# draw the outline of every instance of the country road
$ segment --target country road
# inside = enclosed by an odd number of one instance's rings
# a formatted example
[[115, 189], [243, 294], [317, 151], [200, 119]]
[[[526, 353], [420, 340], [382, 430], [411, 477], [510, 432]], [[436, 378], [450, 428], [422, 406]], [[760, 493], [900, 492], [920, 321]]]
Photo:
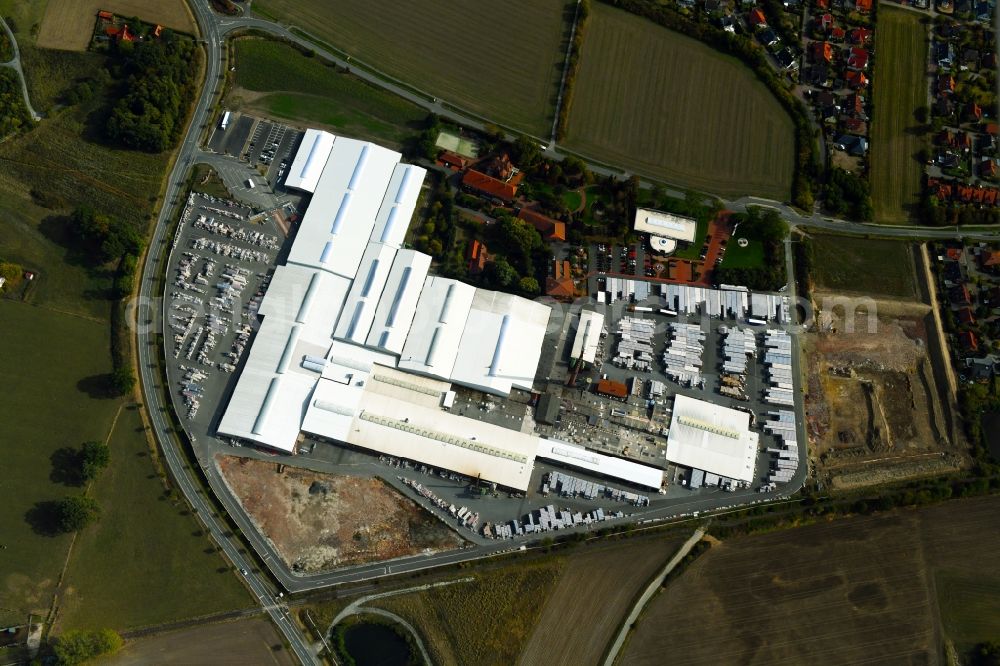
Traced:
[[17, 72], [20, 81], [24, 102], [33, 120], [37, 122], [43, 118], [34, 108], [31, 103], [24, 73], [21, 64], [20, 53], [16, 39], [13, 33], [5, 20], [0, 16], [0, 22], [10, 41], [13, 54], [13, 58], [9, 61], [5, 63], [0, 63], [0, 67], [12, 69]]

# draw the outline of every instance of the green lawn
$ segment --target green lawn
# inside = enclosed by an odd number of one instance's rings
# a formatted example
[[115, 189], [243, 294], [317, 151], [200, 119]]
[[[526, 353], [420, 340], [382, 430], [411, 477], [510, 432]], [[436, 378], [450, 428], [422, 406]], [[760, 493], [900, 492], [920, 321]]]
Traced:
[[[182, 500], [165, 497], [162, 480], [155, 474], [138, 410], [126, 407], [121, 412], [109, 443], [113, 461], [92, 486], [92, 493], [104, 510], [99, 523], [79, 534], [67, 574], [68, 592], [63, 595], [60, 622], [62, 629], [112, 627], [120, 630], [169, 622], [253, 605], [253, 599], [221, 555], [213, 551], [213, 544]], [[155, 591], [154, 604], [150, 592]]]
[[813, 279], [818, 289], [839, 292], [855, 292], [879, 296], [913, 299], [916, 294], [914, 267], [910, 245], [904, 242], [853, 237], [813, 234], [810, 239], [813, 250]]
[[575, 211], [580, 205], [582, 201], [582, 196], [580, 192], [573, 190], [571, 190], [564, 193], [562, 198], [564, 204], [568, 210]]
[[927, 80], [925, 74], [926, 52], [926, 33], [920, 14], [886, 5], [879, 7], [877, 26], [878, 55], [873, 76], [875, 107], [871, 127], [871, 157], [870, 180], [876, 222], [903, 224], [912, 223], [920, 194], [923, 167], [915, 157], [924, 144], [924, 138], [916, 131], [920, 126], [914, 115], [916, 109], [927, 104]]
[[724, 268], [756, 268], [764, 265], [764, 251], [763, 244], [758, 240], [749, 240], [747, 247], [744, 248], [740, 247], [735, 236], [728, 241], [724, 258], [721, 267]]
[[708, 233], [709, 219], [707, 215], [699, 215], [697, 218], [697, 228], [694, 241], [684, 248], [678, 249], [672, 256], [682, 259], [695, 260], [699, 258], [703, 247], [705, 237]]
[[66, 556], [70, 536], [51, 536], [46, 533], [45, 504], [81, 491], [53, 481], [51, 457], [60, 447], [78, 447], [85, 440], [106, 438], [120, 401], [91, 397], [111, 368], [107, 324], [42, 308], [0, 299], [0, 329], [3, 333], [3, 343], [0, 347], [0, 379], [4, 388], [0, 409], [0, 438], [4, 451], [4, 472], [0, 492], [0, 540], [6, 547], [0, 551], [0, 613], [12, 613], [21, 621], [28, 611], [45, 611]]
[[415, 133], [427, 114], [419, 107], [325, 64], [320, 59], [307, 57], [297, 50], [283, 43], [260, 39], [241, 39], [236, 42], [236, 85], [246, 90], [267, 94], [247, 100], [243, 105], [261, 111], [268, 115], [305, 123], [329, 126], [345, 134], [400, 145], [407, 136]]

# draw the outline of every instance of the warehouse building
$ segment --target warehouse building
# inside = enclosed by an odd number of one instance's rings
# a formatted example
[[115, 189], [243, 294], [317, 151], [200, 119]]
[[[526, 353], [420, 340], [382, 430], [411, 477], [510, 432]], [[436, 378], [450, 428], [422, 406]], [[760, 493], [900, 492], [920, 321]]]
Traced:
[[655, 251], [667, 254], [673, 252], [677, 247], [678, 242], [690, 243], [694, 241], [697, 230], [697, 222], [694, 218], [649, 209], [637, 208], [634, 220], [634, 228], [636, 232], [648, 234], [651, 248]]
[[679, 394], [674, 399], [671, 424], [669, 429], [666, 458], [676, 464], [730, 479], [750, 483], [754, 478], [759, 435], [749, 429], [749, 414]]
[[581, 360], [591, 365], [595, 363], [596, 354], [604, 327], [604, 314], [592, 311], [581, 311], [573, 344], [570, 355], [572, 360]]
[[310, 128], [306, 130], [298, 151], [290, 167], [285, 183], [286, 187], [298, 189], [311, 193], [315, 192], [317, 184], [332, 150], [335, 138], [331, 133]]

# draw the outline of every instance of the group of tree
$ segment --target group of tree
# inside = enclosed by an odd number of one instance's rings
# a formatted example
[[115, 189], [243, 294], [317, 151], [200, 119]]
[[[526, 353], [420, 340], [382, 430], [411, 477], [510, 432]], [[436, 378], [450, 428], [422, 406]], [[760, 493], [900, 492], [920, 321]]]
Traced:
[[751, 207], [745, 213], [732, 215], [730, 219], [734, 224], [738, 224], [737, 236], [760, 242], [763, 247], [764, 260], [762, 266], [750, 267], [719, 267], [714, 272], [714, 278], [717, 284], [737, 284], [745, 286], [752, 290], [769, 291], [776, 291], [786, 285], [787, 276], [783, 243], [788, 230], [786, 225], [776, 210]]
[[80, 630], [71, 630], [62, 634], [55, 639], [52, 646], [58, 666], [75, 666], [102, 656], [111, 656], [120, 650], [124, 643], [122, 637], [116, 632], [110, 629], [88, 631]]
[[100, 508], [97, 502], [91, 497], [84, 495], [72, 495], [59, 500], [54, 507], [54, 526], [57, 531], [67, 533], [78, 531], [97, 520], [100, 515]]
[[1000, 208], [994, 207], [980, 207], [953, 202], [941, 201], [936, 197], [925, 186], [920, 205], [920, 215], [923, 222], [931, 226], [976, 225], [995, 225], [1000, 224]]
[[766, 52], [750, 36], [730, 33], [705, 20], [696, 20], [681, 13], [677, 7], [654, 0], [604, 0], [609, 3], [700, 41], [723, 53], [733, 56], [744, 62], [767, 87], [792, 118], [795, 128], [795, 170], [793, 174], [792, 199], [796, 205], [807, 210], [812, 208], [814, 197], [813, 186], [821, 171], [816, 155], [815, 135], [808, 110], [802, 101], [796, 97], [781, 75], [777, 73], [768, 61]]
[[482, 276], [484, 286], [530, 297], [540, 294], [540, 286], [545, 276], [551, 256], [548, 246], [534, 226], [505, 212], [499, 215], [496, 223], [486, 228], [486, 242], [494, 256], [494, 261], [487, 265]]
[[[70, 230], [91, 254], [96, 263], [104, 263], [130, 255], [134, 257], [139, 255], [143, 246], [143, 236], [134, 224], [99, 212], [87, 204], [77, 208], [70, 216]], [[134, 271], [135, 264], [133, 259], [132, 266]]]
[[107, 136], [113, 142], [131, 148], [151, 152], [163, 152], [177, 143], [186, 124], [187, 114], [197, 91], [196, 84], [200, 54], [192, 40], [179, 37], [166, 29], [159, 39], [149, 39], [139, 42], [119, 42], [117, 48], [120, 61], [115, 68], [122, 82], [123, 94], [113, 108], [105, 126]]
[[837, 215], [843, 214], [852, 219], [860, 221], [872, 221], [874, 217], [874, 210], [867, 181], [862, 177], [856, 174], [850, 173], [839, 167], [834, 167], [829, 170], [824, 199], [825, 208], [831, 213]]
[[31, 125], [31, 118], [25, 105], [20, 82], [17, 74], [14, 70], [6, 68], [0, 68], [0, 139], [25, 129]]
[[447, 277], [463, 278], [466, 274], [463, 248], [456, 242], [458, 213], [452, 191], [446, 180], [433, 173], [428, 173], [432, 185], [425, 212], [422, 217], [423, 221], [418, 229], [414, 244], [415, 249], [430, 255], [438, 265], [437, 273]]

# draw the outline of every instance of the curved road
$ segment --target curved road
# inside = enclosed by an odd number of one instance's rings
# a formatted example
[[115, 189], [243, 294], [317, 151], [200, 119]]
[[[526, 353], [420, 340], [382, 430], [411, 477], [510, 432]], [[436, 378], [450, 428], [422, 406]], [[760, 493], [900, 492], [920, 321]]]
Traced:
[[0, 22], [10, 41], [13, 54], [13, 58], [9, 61], [5, 63], [0, 63], [0, 67], [4, 67], [12, 69], [16, 71], [20, 79], [23, 97], [27, 108], [33, 120], [37, 122], [41, 120], [42, 116], [36, 112], [31, 104], [28, 91], [26, 84], [26, 79], [21, 65], [19, 49], [17, 43], [16, 38], [4, 19], [0, 16]]

